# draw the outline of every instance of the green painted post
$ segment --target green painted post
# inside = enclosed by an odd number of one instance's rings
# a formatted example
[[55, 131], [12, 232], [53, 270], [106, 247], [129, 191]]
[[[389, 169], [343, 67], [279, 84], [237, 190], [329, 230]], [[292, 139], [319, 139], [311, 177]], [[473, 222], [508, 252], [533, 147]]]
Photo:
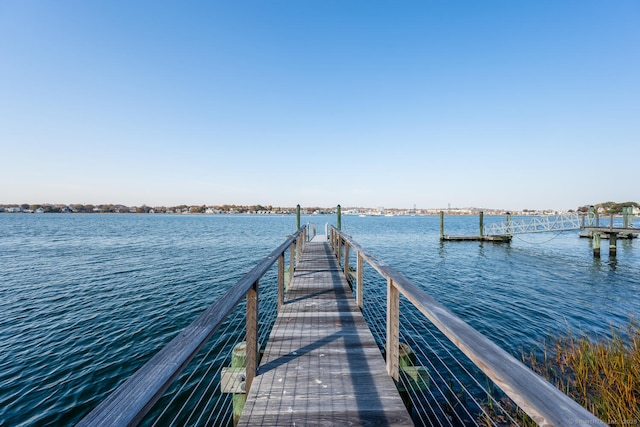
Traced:
[[407, 367], [414, 366], [416, 362], [416, 355], [408, 344], [400, 342], [399, 347], [399, 367]]
[[339, 205], [337, 205], [337, 229], [340, 230], [341, 230], [341, 206]]
[[[233, 347], [232, 353], [231, 368], [246, 368], [246, 342], [242, 342]], [[235, 393], [232, 395], [233, 413], [233, 424], [236, 426], [241, 415], [246, 402], [246, 393]]]
[[300, 217], [301, 209], [299, 203], [296, 208], [296, 230], [300, 230]]
[[444, 211], [440, 211], [440, 240], [444, 240]]
[[482, 239], [483, 236], [483, 211], [480, 211], [479, 214], [479, 234]]
[[409, 345], [401, 342], [399, 345], [399, 358], [398, 362], [400, 371], [400, 380], [398, 384], [399, 391], [405, 405], [411, 411], [413, 404], [410, 397], [410, 392], [426, 391], [429, 387], [429, 372], [427, 368], [423, 366], [416, 366], [417, 358], [415, 354]]
[[600, 258], [600, 254], [601, 238], [600, 233], [596, 231], [593, 231], [592, 238], [593, 252], [594, 258]]
[[509, 213], [507, 213], [506, 218], [506, 235], [510, 235], [511, 227], [511, 214]]

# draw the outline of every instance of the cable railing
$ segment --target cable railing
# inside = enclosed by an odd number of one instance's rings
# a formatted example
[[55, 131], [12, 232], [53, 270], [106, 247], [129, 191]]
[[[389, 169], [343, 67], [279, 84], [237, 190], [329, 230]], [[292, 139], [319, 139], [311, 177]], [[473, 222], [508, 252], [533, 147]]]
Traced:
[[[266, 257], [144, 365], [79, 422], [77, 426], [126, 426], [203, 425], [232, 426], [237, 419], [257, 371], [260, 350], [266, 342], [284, 297], [285, 262], [288, 257], [290, 275], [294, 270], [294, 265], [307, 240], [307, 227], [303, 226]], [[277, 272], [272, 268], [277, 262]]]
[[[458, 317], [411, 281], [366, 251], [345, 234], [331, 226], [329, 239], [335, 254], [353, 285], [355, 299], [362, 310], [381, 350], [385, 356], [388, 374], [393, 377], [416, 425], [439, 426], [477, 425], [482, 426], [530, 425], [532, 420], [539, 425], [573, 425], [580, 424], [607, 425], [599, 419]], [[371, 268], [379, 274], [370, 276]], [[367, 271], [366, 290], [363, 283]]]

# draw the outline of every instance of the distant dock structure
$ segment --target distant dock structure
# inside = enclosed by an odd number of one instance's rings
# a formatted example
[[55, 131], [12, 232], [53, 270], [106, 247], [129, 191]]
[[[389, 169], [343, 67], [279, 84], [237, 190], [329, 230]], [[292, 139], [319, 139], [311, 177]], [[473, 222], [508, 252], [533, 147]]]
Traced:
[[547, 232], [557, 232], [579, 230], [584, 230], [579, 236], [590, 238], [594, 257], [599, 259], [601, 248], [601, 239], [609, 239], [609, 257], [615, 257], [617, 253], [617, 239], [632, 239], [637, 237], [640, 232], [640, 228], [635, 228], [633, 224], [633, 208], [629, 206], [622, 209], [622, 225], [614, 226], [614, 215], [610, 213], [608, 225], [601, 225], [599, 215], [592, 206], [587, 214], [573, 213], [535, 217], [513, 221], [510, 214], [506, 213], [506, 221], [492, 224], [486, 227], [484, 226], [483, 211], [479, 215], [479, 233], [475, 235], [447, 235], [444, 231], [444, 212], [440, 211], [440, 241], [490, 241], [496, 243], [509, 243], [514, 235]]
[[[444, 232], [444, 211], [440, 211], [440, 241], [488, 241], [496, 243], [503, 243], [510, 242], [513, 236], [506, 234], [485, 234], [484, 229], [484, 214], [481, 210], [479, 214], [479, 235], [446, 235]], [[510, 215], [507, 216], [507, 221], [510, 221]]]
[[615, 257], [617, 253], [617, 239], [632, 239], [637, 237], [640, 229], [634, 228], [633, 221], [633, 212], [632, 207], [623, 207], [622, 212], [622, 223], [621, 227], [614, 227], [614, 219], [612, 214], [610, 217], [608, 226], [601, 226], [599, 215], [593, 206], [591, 206], [587, 215], [585, 225], [585, 219], [583, 216], [583, 223], [581, 228], [587, 233], [581, 233], [580, 237], [586, 237], [590, 238], [593, 251], [593, 256], [600, 259], [601, 251], [601, 239], [609, 239], [609, 257]]

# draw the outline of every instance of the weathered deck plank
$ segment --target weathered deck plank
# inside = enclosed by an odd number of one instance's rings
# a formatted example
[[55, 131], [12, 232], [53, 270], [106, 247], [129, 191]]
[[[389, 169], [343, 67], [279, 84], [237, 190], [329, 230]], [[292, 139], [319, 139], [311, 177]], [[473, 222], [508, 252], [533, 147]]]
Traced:
[[414, 425], [399, 395], [392, 379], [387, 375], [384, 360], [352, 296], [351, 290], [326, 242], [312, 242], [307, 244], [298, 264], [284, 305], [279, 314], [267, 345], [258, 374], [254, 380], [242, 415], [239, 422], [239, 426], [262, 425], [284, 426], [303, 425], [409, 426]]

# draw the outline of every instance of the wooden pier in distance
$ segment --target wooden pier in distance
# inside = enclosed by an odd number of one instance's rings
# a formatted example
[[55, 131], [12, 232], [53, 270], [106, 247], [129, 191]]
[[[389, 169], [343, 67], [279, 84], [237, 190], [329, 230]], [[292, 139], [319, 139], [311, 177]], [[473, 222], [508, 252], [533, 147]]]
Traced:
[[253, 380], [238, 426], [264, 425], [268, 426], [319, 425], [355, 425], [413, 426], [413, 422], [400, 396], [392, 378], [388, 375], [384, 359], [357, 305], [339, 264], [323, 235], [306, 244], [296, 266], [294, 276], [269, 338], [257, 375]]

